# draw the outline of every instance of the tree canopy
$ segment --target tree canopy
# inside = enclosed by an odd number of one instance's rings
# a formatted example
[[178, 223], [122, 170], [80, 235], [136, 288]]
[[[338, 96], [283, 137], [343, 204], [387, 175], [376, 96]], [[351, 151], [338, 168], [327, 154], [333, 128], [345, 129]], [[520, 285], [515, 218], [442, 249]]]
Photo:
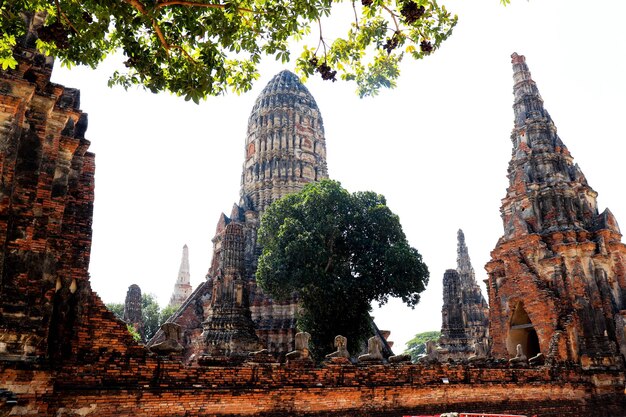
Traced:
[[160, 307], [154, 295], [150, 294], [142, 294], [142, 315], [144, 327], [144, 331], [146, 340], [150, 340], [155, 333], [159, 330], [161, 323], [161, 318]]
[[122, 303], [107, 303], [106, 306], [110, 311], [114, 313], [116, 317], [122, 320], [124, 319], [124, 304]]
[[431, 341], [437, 341], [441, 335], [441, 331], [426, 331], [428, 332], [417, 333], [407, 344], [407, 349], [404, 353], [410, 355], [413, 362], [417, 361], [420, 356], [426, 353], [426, 342]]
[[[144, 327], [145, 339], [149, 341], [159, 329], [162, 324], [174, 313], [176, 312], [177, 308], [168, 306], [162, 309], [160, 307], [154, 295], [152, 294], [142, 294], [142, 318]], [[124, 303], [107, 303], [106, 305], [108, 309], [112, 311], [119, 319], [124, 320]]]
[[418, 252], [408, 244], [397, 216], [388, 208], [384, 196], [371, 192], [348, 193], [337, 181], [325, 180], [305, 186], [301, 192], [289, 195], [273, 203], [262, 216], [258, 241], [263, 250], [258, 263], [256, 279], [263, 290], [276, 299], [287, 299], [296, 291], [302, 307], [297, 326], [312, 335], [313, 352], [318, 356], [333, 351], [333, 338], [339, 334], [346, 336], [352, 353], [356, 353], [367, 337], [372, 336], [370, 312], [373, 300], [383, 305], [391, 297], [399, 297], [410, 306], [416, 306], [428, 280], [429, 273]]
[[[363, 0], [359, 2], [339, 0], [100, 0], [13, 0], [0, 3], [0, 65], [5, 69], [17, 65], [11, 51], [18, 38], [26, 33], [25, 17], [37, 12], [47, 12], [46, 24], [37, 30], [37, 48], [58, 58], [66, 65], [84, 64], [94, 67], [108, 55], [122, 49], [126, 71], [116, 71], [108, 83], [125, 86], [141, 85], [153, 92], [169, 91], [196, 102], [208, 95], [218, 95], [230, 90], [237, 92], [247, 91], [258, 76], [257, 67], [263, 56], [271, 56], [285, 63], [296, 55], [296, 66], [303, 79], [318, 72], [324, 79], [333, 80], [337, 78], [356, 82], [358, 93], [363, 96], [376, 94], [381, 87], [394, 87], [399, 73], [399, 64], [405, 56], [420, 59], [436, 50], [450, 35], [458, 19], [435, 0]], [[332, 21], [333, 29], [341, 25], [340, 35], [329, 39], [323, 30], [331, 14], [344, 16]], [[294, 41], [300, 41], [313, 30], [318, 40], [293, 52]], [[337, 13], [342, 4], [349, 13]]]

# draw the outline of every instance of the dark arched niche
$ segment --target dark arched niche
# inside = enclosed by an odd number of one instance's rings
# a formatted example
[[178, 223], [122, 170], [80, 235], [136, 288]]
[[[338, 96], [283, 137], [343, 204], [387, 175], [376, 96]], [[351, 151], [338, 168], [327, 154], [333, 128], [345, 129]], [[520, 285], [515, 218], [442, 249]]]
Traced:
[[515, 356], [516, 352], [516, 346], [520, 344], [525, 355], [529, 358], [534, 356], [540, 353], [539, 341], [538, 336], [530, 318], [524, 307], [523, 302], [518, 302], [511, 317], [509, 331], [507, 339], [507, 350], [511, 356]]

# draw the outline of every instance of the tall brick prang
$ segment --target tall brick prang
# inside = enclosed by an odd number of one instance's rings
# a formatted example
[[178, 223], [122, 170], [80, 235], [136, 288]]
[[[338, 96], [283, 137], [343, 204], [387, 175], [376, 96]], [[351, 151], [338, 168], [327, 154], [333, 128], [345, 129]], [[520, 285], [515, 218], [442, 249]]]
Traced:
[[261, 213], [274, 201], [288, 194], [299, 191], [306, 183], [327, 178], [326, 147], [322, 117], [314, 98], [294, 73], [284, 70], [275, 76], [264, 89], [256, 101], [249, 118], [241, 185], [241, 206], [246, 210], [252, 210]]
[[476, 281], [474, 270], [471, 263], [463, 231], [459, 229], [457, 236], [457, 270], [450, 269], [445, 272], [443, 280], [443, 296], [441, 336], [439, 342], [438, 355], [441, 360], [454, 359], [466, 359], [474, 354], [486, 352], [488, 348], [488, 306]]
[[528, 69], [524, 56], [512, 54], [514, 76], [514, 106], [515, 123], [511, 136], [513, 151], [508, 170], [509, 186], [501, 208], [504, 234], [491, 254], [491, 261], [487, 264], [490, 313], [490, 335], [493, 341], [494, 356], [513, 356], [519, 343], [528, 357], [542, 353], [552, 360], [577, 362], [588, 368], [610, 364], [621, 366], [620, 352], [626, 353], [624, 330], [626, 311], [626, 246], [621, 243], [621, 234], [615, 219], [609, 210], [598, 213], [595, 191], [589, 186], [584, 175], [561, 140]]
[[94, 155], [88, 152], [89, 142], [84, 137], [87, 126], [87, 115], [80, 111], [80, 94], [78, 90], [64, 87], [50, 82], [53, 59], [37, 53], [34, 47], [36, 30], [44, 21], [43, 15], [29, 16], [30, 31], [19, 42], [14, 51], [18, 64], [17, 68], [0, 72], [0, 248], [0, 358], [25, 361], [67, 357], [75, 347], [72, 343], [84, 301], [89, 295], [88, 268], [91, 244], [91, 228], [94, 192]]
[[268, 297], [257, 287], [254, 277], [261, 248], [256, 245], [256, 232], [262, 211], [274, 201], [290, 193], [298, 192], [308, 183], [328, 178], [326, 158], [326, 145], [323, 121], [315, 99], [294, 73], [285, 70], [276, 75], [262, 91], [254, 105], [249, 119], [242, 176], [241, 205], [249, 231], [246, 235], [245, 258], [245, 276], [250, 284], [250, 308], [257, 334], [264, 345], [271, 352], [282, 355], [294, 349], [296, 313], [298, 308], [296, 299], [284, 302], [277, 302]]

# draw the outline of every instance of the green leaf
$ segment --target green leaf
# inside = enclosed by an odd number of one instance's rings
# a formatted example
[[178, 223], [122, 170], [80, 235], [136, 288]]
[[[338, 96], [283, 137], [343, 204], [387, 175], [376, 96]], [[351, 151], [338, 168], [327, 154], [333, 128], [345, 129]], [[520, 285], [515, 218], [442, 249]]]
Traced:
[[0, 64], [3, 70], [11, 69], [15, 69], [18, 63], [12, 56], [8, 58], [0, 58]]

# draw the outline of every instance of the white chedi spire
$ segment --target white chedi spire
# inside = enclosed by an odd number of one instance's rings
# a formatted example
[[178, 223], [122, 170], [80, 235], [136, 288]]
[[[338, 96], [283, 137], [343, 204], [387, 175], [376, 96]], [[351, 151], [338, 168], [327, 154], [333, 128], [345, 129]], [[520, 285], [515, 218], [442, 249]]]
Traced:
[[189, 265], [188, 246], [185, 244], [183, 247], [183, 251], [182, 258], [177, 280], [177, 284], [190, 284], [190, 270]]
[[192, 292], [192, 288], [190, 282], [190, 275], [189, 258], [188, 247], [185, 243], [183, 247], [182, 257], [177, 279], [174, 288], [174, 290], [170, 299], [169, 306], [173, 306], [177, 307], [183, 304], [183, 303], [189, 296]]

